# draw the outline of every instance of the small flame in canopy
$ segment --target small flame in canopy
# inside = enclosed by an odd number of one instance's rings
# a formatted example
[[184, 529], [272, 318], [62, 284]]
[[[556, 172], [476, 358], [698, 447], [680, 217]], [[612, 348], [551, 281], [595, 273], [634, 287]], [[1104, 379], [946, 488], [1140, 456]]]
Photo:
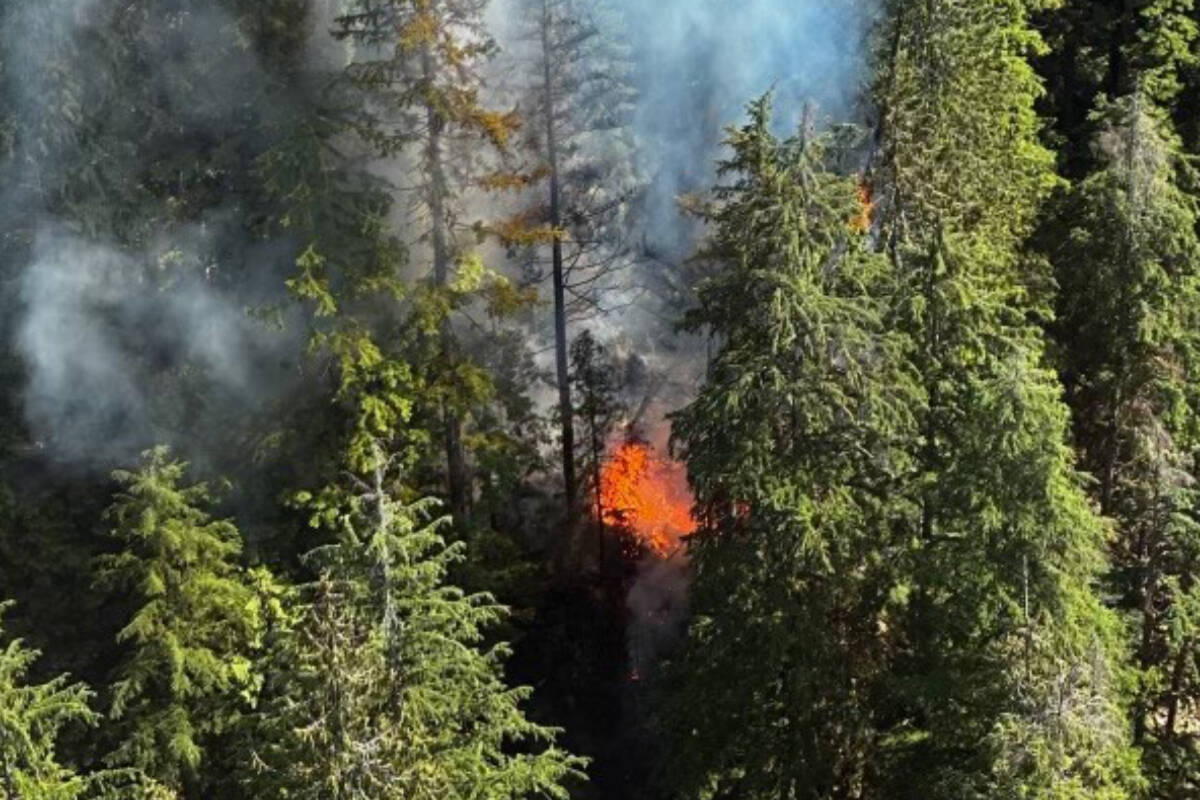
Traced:
[[682, 538], [696, 530], [697, 524], [692, 515], [693, 498], [687, 480], [685, 467], [681, 463], [659, 457], [648, 443], [634, 439], [622, 443], [615, 448], [602, 471], [600, 499], [605, 524], [628, 527], [651, 552], [666, 559], [680, 547]]
[[875, 207], [872, 189], [868, 183], [864, 182], [859, 184], [857, 191], [857, 195], [859, 207], [858, 212], [851, 220], [851, 228], [857, 233], [865, 233], [870, 232], [873, 222]]

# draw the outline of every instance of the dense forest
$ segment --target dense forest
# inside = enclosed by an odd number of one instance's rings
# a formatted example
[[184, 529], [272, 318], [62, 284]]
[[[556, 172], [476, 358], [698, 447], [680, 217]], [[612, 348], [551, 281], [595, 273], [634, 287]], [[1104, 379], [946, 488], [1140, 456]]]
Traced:
[[0, 799], [11, 800], [273, 798], [277, 800], [1194, 800], [1200, 797], [1200, 13], [1193, 0], [66, 0], [0, 0]]

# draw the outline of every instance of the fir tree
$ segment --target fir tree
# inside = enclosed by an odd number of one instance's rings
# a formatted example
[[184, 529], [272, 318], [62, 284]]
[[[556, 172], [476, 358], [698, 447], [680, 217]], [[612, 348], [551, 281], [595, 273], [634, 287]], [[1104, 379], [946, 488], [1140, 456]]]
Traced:
[[187, 465], [171, 460], [165, 448], [148, 451], [138, 472], [117, 471], [114, 476], [123, 486], [106, 516], [122, 551], [99, 560], [98, 582], [121, 597], [129, 597], [137, 608], [117, 638], [126, 648], [111, 687], [111, 712], [119, 742], [107, 759], [112, 765], [134, 767], [176, 791], [198, 791], [202, 784], [199, 768], [212, 738], [229, 730], [243, 710], [243, 695], [255, 682], [249, 651], [261, 629], [256, 597], [235, 562], [242, 546], [238, 532], [231, 522], [214, 520], [202, 508], [211, 498], [205, 485], [180, 486]]
[[888, 6], [878, 96], [882, 111], [883, 163], [877, 179], [881, 235], [898, 282], [893, 323], [910, 338], [910, 360], [921, 379], [920, 438], [910, 444], [917, 467], [905, 490], [919, 512], [905, 521], [909, 542], [902, 645], [894, 666], [883, 774], [888, 798], [962, 797], [1123, 798], [1137, 785], [1136, 765], [1123, 721], [1121, 643], [1116, 620], [1101, 604], [1094, 587], [1103, 567], [1106, 526], [1089, 505], [1066, 442], [1068, 420], [1057, 377], [1044, 366], [1044, 344], [1035, 316], [1045, 315], [1049, 281], [1021, 252], [1040, 204], [1054, 183], [1051, 154], [1039, 146], [1034, 103], [1042, 90], [1026, 59], [1042, 45], [1026, 19], [1037, 2], [933, 2]]
[[718, 347], [700, 396], [675, 419], [674, 440], [684, 450], [702, 524], [691, 543], [693, 620], [687, 645], [671, 672], [681, 685], [669, 706], [676, 762], [672, 781], [681, 797], [810, 798], [883, 796], [867, 783], [878, 739], [872, 699], [886, 673], [896, 606], [893, 569], [903, 542], [892, 534], [893, 523], [910, 512], [894, 483], [909, 469], [902, 445], [911, 433], [914, 388], [899, 340], [882, 327], [889, 282], [883, 259], [869, 251], [869, 236], [853, 221], [861, 214], [858, 185], [829, 169], [843, 143], [805, 130], [782, 142], [771, 135], [769, 100], [751, 105], [750, 122], [727, 139], [733, 155], [720, 167], [726, 179], [706, 213], [711, 229], [705, 253], [716, 271], [698, 290], [699, 307], [687, 316], [689, 326], [712, 334]]

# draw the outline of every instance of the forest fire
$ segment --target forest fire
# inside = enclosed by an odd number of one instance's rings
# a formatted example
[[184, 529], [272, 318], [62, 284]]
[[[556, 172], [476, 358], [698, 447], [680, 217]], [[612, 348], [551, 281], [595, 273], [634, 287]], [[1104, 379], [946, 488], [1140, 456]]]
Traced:
[[851, 219], [851, 228], [858, 233], [867, 233], [872, 228], [875, 205], [871, 188], [869, 184], [864, 182], [859, 185], [857, 192], [859, 207], [858, 213]]
[[663, 559], [669, 557], [680, 548], [682, 538], [697, 529], [691, 510], [693, 501], [683, 464], [659, 457], [648, 443], [638, 440], [628, 440], [615, 447], [602, 472], [600, 499], [603, 520], [606, 524], [627, 527], [647, 549]]

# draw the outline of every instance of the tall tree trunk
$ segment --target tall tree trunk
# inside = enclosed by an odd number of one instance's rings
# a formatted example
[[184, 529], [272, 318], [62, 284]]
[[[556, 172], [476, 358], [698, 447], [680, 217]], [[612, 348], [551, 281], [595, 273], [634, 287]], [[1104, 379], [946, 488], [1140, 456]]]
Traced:
[[[426, 200], [430, 213], [434, 279], [437, 286], [444, 287], [449, 284], [451, 255], [446, 226], [445, 206], [448, 194], [448, 187], [443, 160], [443, 144], [444, 120], [435, 108], [429, 105], [426, 109], [427, 137], [426, 164], [429, 180]], [[443, 403], [443, 432], [447, 463], [447, 486], [450, 509], [455, 519], [461, 519], [468, 511], [468, 482], [466, 461], [462, 441], [462, 422], [448, 404]], [[451, 358], [454, 350], [454, 339], [450, 319], [443, 323], [441, 334], [443, 349], [447, 358]], [[423, 79], [431, 84], [436, 78], [432, 54], [426, 49], [422, 59]]]
[[595, 411], [595, 405], [593, 401], [590, 419], [590, 432], [592, 455], [592, 478], [595, 502], [599, 557], [601, 570], [604, 570], [606, 559], [606, 531], [603, 514], [602, 480], [601, 467], [603, 455], [603, 443], [598, 431], [598, 422]]
[[550, 218], [553, 233], [552, 254], [556, 364], [561, 424], [562, 462], [565, 500], [569, 523], [574, 521], [577, 508], [577, 487], [575, 469], [573, 414], [568, 359], [568, 346], [566, 320], [565, 280], [562, 243], [560, 238], [561, 222], [561, 197], [552, 67], [551, 63], [552, 47], [550, 40], [551, 15], [548, 0], [542, 0], [541, 41], [543, 57], [543, 97], [549, 166]]
[[1165, 733], [1168, 738], [1174, 737], [1176, 729], [1184, 675], [1192, 642], [1185, 639], [1181, 644], [1173, 666], [1165, 726]]

